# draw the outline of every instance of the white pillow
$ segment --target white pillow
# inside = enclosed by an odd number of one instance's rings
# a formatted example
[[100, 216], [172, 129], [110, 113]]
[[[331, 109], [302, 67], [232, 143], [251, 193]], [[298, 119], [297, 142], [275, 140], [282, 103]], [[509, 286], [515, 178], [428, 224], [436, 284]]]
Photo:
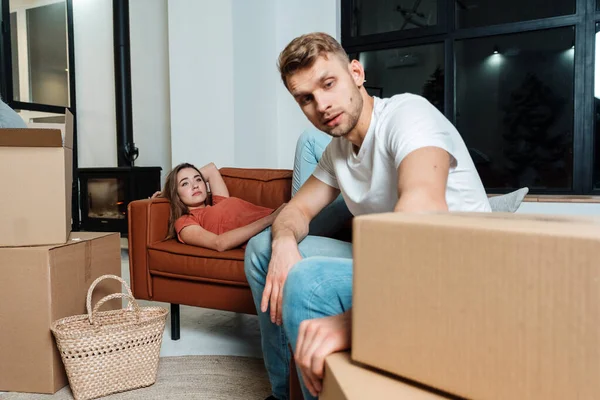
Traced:
[[489, 202], [492, 210], [492, 212], [516, 212], [519, 207], [525, 196], [529, 190], [526, 186], [522, 188], [504, 195], [494, 196], [489, 198]]

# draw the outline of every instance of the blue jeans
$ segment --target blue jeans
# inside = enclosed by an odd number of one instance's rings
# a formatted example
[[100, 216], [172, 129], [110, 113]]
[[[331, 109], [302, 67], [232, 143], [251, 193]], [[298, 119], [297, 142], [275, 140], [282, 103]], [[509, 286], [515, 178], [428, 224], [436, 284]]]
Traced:
[[[271, 254], [271, 230], [267, 229], [250, 240], [247, 246], [245, 256], [245, 273], [251, 289], [258, 315], [261, 332], [263, 356], [271, 384], [273, 396], [281, 400], [288, 400], [289, 388], [289, 368], [290, 358], [288, 343], [295, 349], [299, 324], [304, 319], [335, 315], [348, 310], [351, 306], [352, 260], [352, 247], [351, 243], [320, 236], [340, 229], [351, 216], [341, 196], [314, 218], [309, 229], [309, 234], [298, 246], [303, 259], [291, 269], [285, 284], [283, 296], [283, 328], [271, 323], [269, 311], [261, 313], [260, 306]], [[330, 139], [324, 134], [315, 130], [309, 130], [302, 134], [297, 143], [293, 185], [293, 195], [310, 175]], [[306, 389], [301, 381], [305, 399], [313, 398]]]
[[[292, 196], [294, 196], [301, 186], [312, 174], [325, 149], [331, 140], [331, 137], [313, 128], [304, 131], [299, 138], [296, 146], [292, 186]], [[345, 203], [341, 193], [334, 201], [323, 209], [311, 222], [309, 226], [309, 234], [317, 236], [331, 236], [341, 229], [343, 226], [352, 216]]]

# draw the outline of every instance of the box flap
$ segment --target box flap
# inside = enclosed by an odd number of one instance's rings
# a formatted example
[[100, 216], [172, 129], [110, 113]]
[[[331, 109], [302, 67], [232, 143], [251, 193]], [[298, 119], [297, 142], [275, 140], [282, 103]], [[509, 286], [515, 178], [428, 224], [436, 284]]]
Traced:
[[62, 135], [60, 130], [56, 129], [39, 129], [11, 128], [9, 129], [0, 129], [0, 146], [7, 147], [62, 147]]
[[401, 379], [378, 373], [373, 370], [363, 367], [351, 361], [349, 353], [345, 352], [332, 354], [325, 359], [326, 367], [323, 390], [319, 398], [325, 400], [351, 400], [374, 399], [421, 400], [439, 400], [448, 398], [410, 384]]
[[68, 108], [65, 108], [65, 123], [28, 123], [28, 128], [22, 129], [14, 128], [0, 129], [0, 146], [11, 147], [63, 147], [73, 149], [74, 133], [74, 119], [73, 115]]
[[0, 250], [3, 249], [17, 249], [21, 251], [32, 251], [32, 250], [45, 252], [50, 250], [64, 247], [79, 243], [83, 241], [89, 241], [98, 238], [114, 235], [119, 235], [118, 233], [112, 232], [71, 232], [67, 241], [68, 242], [63, 243], [50, 245], [51, 244], [44, 245], [22, 246], [0, 246]]
[[113, 232], [71, 232], [68, 239], [67, 243], [51, 246], [50, 245], [50, 249], [53, 249], [67, 246], [79, 243], [83, 241], [88, 241], [99, 238], [109, 236], [116, 235], [120, 234]]
[[65, 122], [64, 143], [64, 147], [71, 149], [73, 149], [74, 133], [74, 119], [73, 115], [67, 107], [65, 110]]
[[52, 355], [47, 350], [53, 339], [48, 327], [50, 323], [50, 309], [46, 306], [51, 301], [48, 286], [49, 277], [48, 260], [48, 252], [15, 249], [0, 249], [0, 291], [3, 297], [0, 308], [0, 390], [47, 392], [52, 388], [53, 381], [45, 372], [52, 364]]
[[600, 219], [591, 217], [561, 216], [537, 214], [487, 213], [472, 212], [474, 213], [426, 213], [422, 214], [392, 213], [372, 214], [354, 218], [354, 231], [362, 224], [381, 223], [386, 224], [429, 225], [455, 227], [462, 230], [481, 229], [508, 232], [513, 232], [564, 236], [596, 238], [600, 237]]

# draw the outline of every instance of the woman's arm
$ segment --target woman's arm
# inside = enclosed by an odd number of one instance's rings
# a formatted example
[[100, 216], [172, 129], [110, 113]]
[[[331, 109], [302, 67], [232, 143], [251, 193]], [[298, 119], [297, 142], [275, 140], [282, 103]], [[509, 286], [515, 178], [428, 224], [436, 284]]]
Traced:
[[229, 193], [226, 185], [220, 173], [215, 164], [212, 162], [200, 168], [200, 171], [204, 177], [209, 183], [211, 191], [213, 195], [225, 197], [229, 197]]
[[237, 228], [219, 235], [210, 232], [198, 225], [193, 225], [183, 228], [179, 234], [184, 243], [207, 248], [218, 251], [225, 251], [236, 248], [240, 246], [251, 238], [271, 225], [285, 204], [271, 214], [243, 227]]

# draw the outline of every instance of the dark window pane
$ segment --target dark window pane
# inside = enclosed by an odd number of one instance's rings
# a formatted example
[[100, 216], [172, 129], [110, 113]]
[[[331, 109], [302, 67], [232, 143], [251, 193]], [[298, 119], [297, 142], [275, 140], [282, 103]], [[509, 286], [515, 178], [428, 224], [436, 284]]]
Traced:
[[576, 0], [504, 0], [500, 1], [496, 0], [455, 0], [456, 8], [456, 20], [458, 28], [467, 28], [531, 20], [536, 19], [565, 15], [574, 14], [576, 9], [575, 6]]
[[594, 188], [600, 188], [600, 24], [596, 23], [595, 48], [595, 62], [594, 71], [595, 75], [594, 98], [594, 113], [595, 135], [594, 173]]
[[352, 0], [352, 25], [351, 30], [352, 36], [361, 36], [380, 33], [427, 27], [436, 25], [438, 20], [437, 11], [437, 0]]
[[396, 94], [408, 92], [424, 96], [433, 104], [443, 111], [444, 99], [444, 49], [443, 44], [426, 45], [375, 51], [369, 51], [351, 55], [354, 58], [358, 59], [365, 68], [366, 80], [365, 87], [370, 94], [379, 97], [390, 97]]
[[467, 145], [486, 188], [516, 188], [527, 186], [532, 190], [572, 190], [573, 163], [572, 148], [573, 143], [574, 37], [574, 28], [567, 27], [557, 29], [465, 40], [456, 42], [456, 124]]
[[27, 20], [27, 34], [29, 62], [30, 88], [31, 97], [30, 102], [62, 106], [68, 106], [68, 74], [66, 32], [66, 6], [64, 1], [57, 3], [26, 10]]

